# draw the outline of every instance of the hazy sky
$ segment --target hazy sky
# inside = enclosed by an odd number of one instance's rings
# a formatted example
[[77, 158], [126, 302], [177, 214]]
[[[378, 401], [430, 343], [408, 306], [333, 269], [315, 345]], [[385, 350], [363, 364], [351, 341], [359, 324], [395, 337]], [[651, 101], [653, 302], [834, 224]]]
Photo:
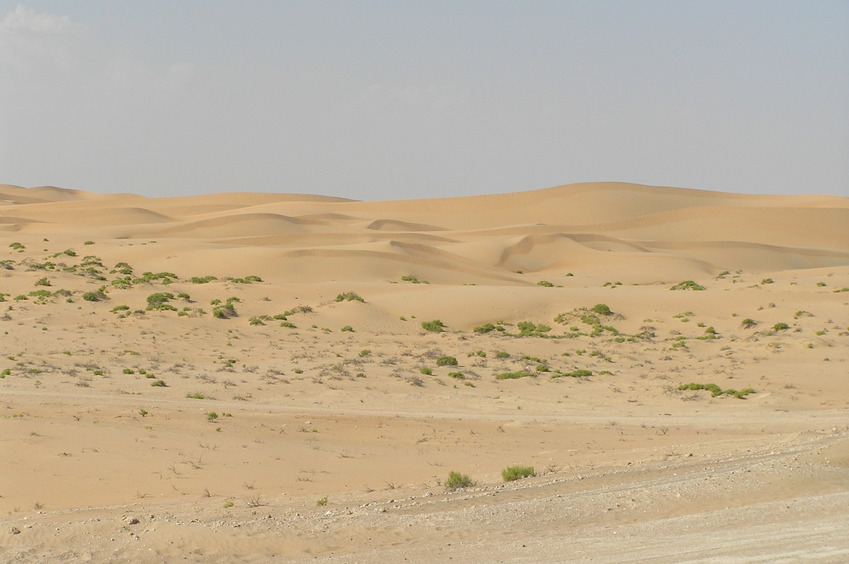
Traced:
[[650, 1], [388, 0], [384, 1], [30, 0], [19, 3], [0, 0], [0, 182], [27, 186], [52, 185], [98, 192], [131, 192], [155, 196], [231, 191], [266, 191], [323, 194], [370, 200], [463, 195], [527, 190], [574, 182], [611, 180], [748, 193], [816, 193], [849, 195], [849, 1]]

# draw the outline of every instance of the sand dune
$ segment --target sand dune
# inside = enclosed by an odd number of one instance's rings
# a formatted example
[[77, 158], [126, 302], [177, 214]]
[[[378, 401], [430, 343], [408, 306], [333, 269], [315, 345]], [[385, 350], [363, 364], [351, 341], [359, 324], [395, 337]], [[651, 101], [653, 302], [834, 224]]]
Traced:
[[[0, 343], [0, 560], [14, 562], [287, 562], [698, 561], [845, 560], [849, 552], [849, 390], [849, 198], [818, 196], [754, 196], [616, 183], [591, 183], [510, 194], [410, 201], [368, 202], [308, 195], [234, 193], [162, 198], [0, 185]], [[514, 465], [534, 467], [525, 478], [506, 482], [501, 471]], [[465, 473], [473, 483], [450, 489], [449, 472]]]

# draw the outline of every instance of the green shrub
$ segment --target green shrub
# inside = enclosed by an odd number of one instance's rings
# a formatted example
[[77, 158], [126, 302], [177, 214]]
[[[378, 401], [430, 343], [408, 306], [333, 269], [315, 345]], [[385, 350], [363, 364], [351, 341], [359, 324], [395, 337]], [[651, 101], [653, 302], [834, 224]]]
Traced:
[[190, 282], [194, 284], [205, 284], [218, 279], [214, 276], [208, 275], [201, 277], [194, 277], [190, 278]]
[[447, 489], [454, 490], [461, 488], [470, 487], [475, 485], [475, 482], [467, 475], [454, 471], [450, 471], [444, 484]]
[[597, 304], [589, 310], [600, 315], [611, 315], [612, 311], [606, 304]]
[[162, 380], [156, 380], [149, 384], [153, 387], [167, 387], [166, 383]]
[[345, 292], [337, 295], [335, 302], [350, 301], [354, 301], [365, 302], [365, 300], [355, 292]]
[[196, 393], [188, 393], [186, 394], [186, 398], [193, 399], [205, 399], [205, 395], [199, 392], [194, 392]]
[[258, 276], [250, 275], [243, 278], [231, 278], [229, 281], [233, 283], [244, 284], [251, 284], [255, 282], [262, 282], [263, 280]]
[[421, 281], [417, 278], [414, 276], [409, 275], [405, 275], [401, 277], [402, 282], [403, 281], [408, 282], [415, 284], [429, 284], [429, 282], [425, 281]]
[[516, 324], [519, 331], [519, 336], [536, 336], [540, 337], [551, 330], [551, 327], [543, 324], [538, 325], [529, 321], [523, 321]]
[[425, 321], [420, 324], [422, 328], [428, 331], [439, 333], [444, 331], [445, 326], [442, 321], [438, 320], [434, 320], [430, 321]]
[[328, 498], [329, 497], [325, 496], [316, 501], [316, 505], [319, 506], [326, 506], [328, 502]]
[[669, 289], [674, 290], [687, 290], [700, 291], [705, 290], [705, 287], [691, 280], [686, 280], [674, 285]]
[[39, 286], [51, 286], [51, 283], [49, 279], [45, 277], [43, 277], [36, 281], [34, 285]]
[[761, 284], [764, 285], [769, 284], [773, 284], [774, 282], [775, 281], [771, 278], [764, 278], [766, 279], [762, 279]]
[[572, 377], [576, 378], [587, 377], [594, 375], [591, 370], [583, 369], [578, 369], [571, 372], [565, 373], [558, 373], [552, 374], [552, 378], [565, 377]]
[[423, 367], [419, 369], [420, 373], [424, 375], [432, 375], [432, 371], [430, 368], [426, 367]]
[[167, 303], [175, 297], [172, 293], [164, 292], [160, 292], [149, 295], [146, 300], [148, 304], [147, 310], [176, 310], [176, 308]]
[[341, 328], [340, 331], [345, 332], [354, 332], [354, 330], [351, 325], [346, 325]]
[[789, 329], [790, 326], [787, 323], [781, 322], [774, 324], [772, 328], [775, 331], [781, 331]]
[[545, 280], [542, 280], [538, 282], [537, 283], [538, 286], [547, 287], [554, 287], [554, 284], [549, 281]]
[[448, 376], [455, 379], [465, 379], [465, 377], [463, 373], [459, 372], [449, 372]]
[[741, 322], [741, 326], [744, 328], [748, 329], [756, 326], [757, 324], [758, 323], [754, 320], [750, 318], [746, 318]]
[[520, 371], [516, 372], [508, 372], [499, 374], [494, 377], [499, 380], [508, 379], [518, 379], [532, 376], [532, 374], [526, 371]]
[[505, 330], [503, 326], [499, 325], [496, 325], [492, 323], [486, 323], [486, 324], [478, 326], [474, 328], [474, 332], [479, 333], [488, 333], [494, 331], [499, 331], [503, 332]]
[[527, 466], [512, 466], [504, 469], [501, 474], [504, 481], [506, 482], [536, 476], [535, 471], [533, 467]]
[[739, 391], [732, 389], [723, 390], [718, 386], [714, 384], [707, 384], [689, 383], [691, 384], [680, 385], [677, 390], [692, 390], [696, 391], [701, 390], [711, 391], [712, 398], [722, 395], [731, 395], [739, 399], [745, 399], [745, 396], [756, 392], [753, 388], [749, 388]]
[[436, 362], [437, 366], [457, 366], [458, 362], [456, 358], [452, 356], [440, 356]]

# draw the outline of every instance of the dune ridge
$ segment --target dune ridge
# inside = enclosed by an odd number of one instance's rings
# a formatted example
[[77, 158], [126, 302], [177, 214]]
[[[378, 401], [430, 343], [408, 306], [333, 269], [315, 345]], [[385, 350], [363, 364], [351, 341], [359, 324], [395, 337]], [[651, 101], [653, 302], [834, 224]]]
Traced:
[[[360, 202], [338, 198], [280, 194], [223, 194], [153, 199], [136, 197], [139, 205], [129, 207], [117, 203], [133, 196], [94, 195], [52, 188], [30, 189], [2, 186], [6, 203], [0, 207], [3, 229], [47, 233], [73, 226], [90, 237], [112, 234], [127, 239], [205, 239], [224, 244], [231, 240], [261, 253], [264, 246], [295, 250], [305, 244], [318, 248], [366, 242], [368, 233], [412, 233], [439, 232], [444, 239], [430, 241], [433, 257], [455, 257], [458, 277], [469, 274], [467, 261], [478, 261], [478, 270], [511, 266], [506, 258], [529, 246], [544, 245], [564, 236], [577, 244], [560, 250], [580, 256], [591, 252], [595, 266], [610, 268], [619, 257], [611, 252], [639, 252], [708, 263], [718, 272], [730, 267], [771, 269], [796, 268], [802, 260], [808, 267], [845, 265], [849, 243], [849, 199], [832, 197], [752, 196], [614, 183], [598, 183], [557, 187], [529, 192], [444, 199], [386, 202]], [[748, 244], [748, 261], [739, 252], [734, 255], [739, 264], [725, 265], [712, 242], [730, 246]], [[567, 275], [570, 261], [560, 255], [554, 260], [541, 261], [549, 275]], [[453, 241], [461, 241], [462, 251], [452, 254]], [[311, 235], [339, 233], [342, 240]], [[486, 250], [476, 257], [473, 242]], [[681, 241], [692, 241], [685, 255]], [[532, 237], [516, 244], [515, 236]], [[562, 265], [562, 272], [552, 268], [553, 264]], [[405, 263], [399, 246], [398, 260]], [[281, 256], [304, 256], [299, 252]]]

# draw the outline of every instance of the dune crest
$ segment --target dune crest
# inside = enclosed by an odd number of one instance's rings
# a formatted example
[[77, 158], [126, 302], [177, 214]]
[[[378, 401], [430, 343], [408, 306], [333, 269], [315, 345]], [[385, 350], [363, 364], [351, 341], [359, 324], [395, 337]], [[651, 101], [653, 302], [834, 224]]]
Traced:
[[[617, 183], [588, 183], [519, 193], [426, 200], [366, 202], [306, 195], [233, 193], [156, 199], [135, 197], [143, 206], [126, 207], [128, 195], [110, 196], [51, 188], [1, 187], [0, 221], [3, 230], [47, 234], [72, 228], [85, 238], [105, 237], [166, 240], [177, 246], [183, 239], [242, 245], [249, 252], [267, 256], [323, 256], [327, 266], [314, 272], [319, 279], [333, 266], [329, 256], [343, 256], [346, 245], [354, 252], [375, 233], [439, 233], [443, 239], [429, 241], [435, 251], [418, 257], [423, 268], [438, 266], [441, 271], [455, 270], [454, 283], [475, 283], [481, 281], [473, 272], [502, 268], [508, 277], [515, 271], [545, 271], [548, 276], [564, 276], [574, 268], [611, 270], [626, 252], [665, 259], [664, 281], [677, 279], [675, 263], [686, 273], [694, 260], [717, 272], [731, 268], [769, 270], [849, 264], [849, 199], [836, 197], [752, 196]], [[402, 246], [380, 251], [385, 260], [395, 253], [399, 268], [407, 268], [407, 253]], [[344, 276], [344, 269], [338, 268], [334, 276]]]

